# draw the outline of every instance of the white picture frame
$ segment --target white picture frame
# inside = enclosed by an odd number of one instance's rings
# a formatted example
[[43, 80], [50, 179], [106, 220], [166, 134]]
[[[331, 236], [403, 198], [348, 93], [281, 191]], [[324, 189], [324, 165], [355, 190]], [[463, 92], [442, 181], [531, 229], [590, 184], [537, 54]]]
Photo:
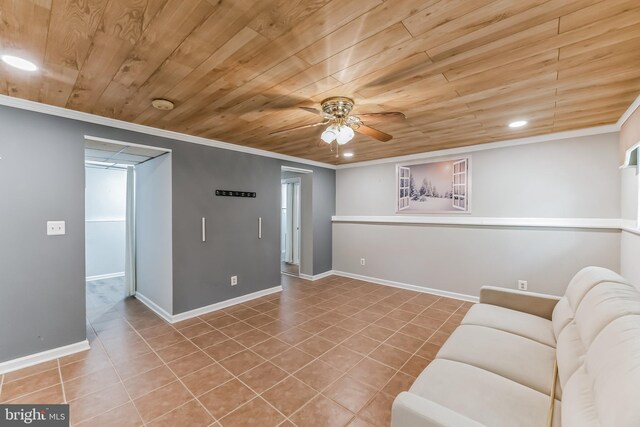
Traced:
[[396, 214], [414, 215], [419, 214], [467, 214], [471, 213], [472, 182], [471, 177], [471, 155], [449, 157], [396, 164], [396, 195], [395, 200]]

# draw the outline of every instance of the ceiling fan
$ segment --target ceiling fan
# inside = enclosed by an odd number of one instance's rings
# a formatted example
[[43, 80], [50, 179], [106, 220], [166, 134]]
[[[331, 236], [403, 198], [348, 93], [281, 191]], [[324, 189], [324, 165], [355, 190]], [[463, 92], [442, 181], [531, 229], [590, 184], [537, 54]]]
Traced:
[[405, 115], [400, 112], [367, 113], [351, 115], [354, 104], [353, 99], [346, 97], [330, 97], [321, 102], [321, 110], [309, 107], [299, 107], [300, 109], [323, 117], [323, 121], [317, 123], [285, 129], [270, 133], [271, 135], [318, 126], [329, 125], [321, 135], [321, 140], [333, 147], [334, 141], [338, 147], [347, 143], [355, 136], [354, 131], [365, 135], [380, 141], [386, 142], [392, 139], [392, 135], [386, 133], [366, 125], [363, 121], [383, 121], [397, 119], [405, 119]]

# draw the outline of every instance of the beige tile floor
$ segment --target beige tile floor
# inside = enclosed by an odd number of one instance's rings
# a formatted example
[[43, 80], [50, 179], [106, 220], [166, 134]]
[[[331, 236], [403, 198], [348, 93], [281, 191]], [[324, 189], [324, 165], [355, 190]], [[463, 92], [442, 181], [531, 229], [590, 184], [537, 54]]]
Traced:
[[304, 426], [389, 426], [391, 402], [399, 392], [408, 388], [416, 377], [428, 364], [470, 307], [470, 303], [333, 276], [314, 282], [283, 275], [284, 291], [171, 325], [165, 322], [134, 298], [119, 300], [111, 295], [93, 295], [88, 302], [88, 334], [91, 350], [3, 375], [0, 379], [0, 403], [70, 403], [72, 425], [81, 426]]

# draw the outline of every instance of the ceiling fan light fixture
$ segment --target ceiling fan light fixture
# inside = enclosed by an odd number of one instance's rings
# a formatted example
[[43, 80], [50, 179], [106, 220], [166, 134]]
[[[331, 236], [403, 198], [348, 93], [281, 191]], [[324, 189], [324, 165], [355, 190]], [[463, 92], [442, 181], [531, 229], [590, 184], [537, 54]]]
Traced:
[[331, 132], [327, 130], [326, 130], [321, 134], [321, 138], [325, 143], [329, 144], [335, 139], [335, 135]]
[[339, 145], [343, 145], [349, 142], [354, 137], [354, 133], [353, 129], [349, 126], [342, 126], [340, 129], [336, 139]]
[[343, 155], [346, 158], [352, 158], [354, 156], [353, 152], [344, 152]]
[[335, 125], [331, 125], [322, 133], [321, 138], [325, 143], [330, 144], [339, 136], [339, 130], [337, 126]]

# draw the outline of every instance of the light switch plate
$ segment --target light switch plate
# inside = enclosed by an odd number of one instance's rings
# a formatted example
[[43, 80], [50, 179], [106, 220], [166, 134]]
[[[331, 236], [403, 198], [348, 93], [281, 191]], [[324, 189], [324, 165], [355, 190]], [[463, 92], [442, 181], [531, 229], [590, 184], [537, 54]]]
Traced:
[[47, 235], [64, 235], [66, 234], [65, 225], [65, 221], [48, 221], [47, 224]]

